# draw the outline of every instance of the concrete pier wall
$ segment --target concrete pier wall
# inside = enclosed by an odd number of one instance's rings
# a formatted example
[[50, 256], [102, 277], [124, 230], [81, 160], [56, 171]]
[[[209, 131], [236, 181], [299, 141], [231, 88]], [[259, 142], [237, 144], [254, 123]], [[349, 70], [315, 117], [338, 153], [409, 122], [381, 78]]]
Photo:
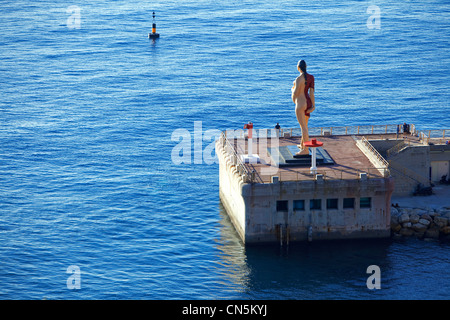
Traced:
[[244, 183], [242, 178], [237, 172], [235, 167], [218, 142], [215, 149], [219, 159], [220, 198], [244, 244], [279, 243], [340, 239], [381, 238], [390, 236], [390, 221], [391, 195], [394, 189], [394, 183], [392, 178], [339, 179], [284, 181], [273, 183]]
[[412, 195], [419, 183], [423, 184], [425, 186], [430, 186], [430, 179], [429, 174], [431, 165], [430, 160], [430, 146], [412, 146], [404, 149], [388, 159], [392, 175], [395, 179], [396, 185], [394, 192], [395, 196], [401, 196]]
[[[298, 181], [280, 182], [272, 184], [246, 184], [242, 190], [246, 205], [245, 243], [288, 242], [359, 238], [377, 238], [390, 236], [390, 197], [394, 187], [392, 179], [372, 179], [368, 180], [326, 180], [321, 182], [313, 181]], [[276, 206], [279, 201], [287, 201], [287, 208]], [[353, 207], [344, 208], [348, 203], [343, 202], [353, 201]], [[330, 200], [334, 202], [332, 208], [328, 208]], [[365, 202], [362, 208], [361, 199]]]
[[[390, 173], [395, 178], [395, 185], [394, 196], [401, 196], [412, 195], [419, 183], [426, 187], [430, 185], [430, 146], [417, 144], [409, 145], [400, 140], [389, 140], [383, 139], [375, 140], [371, 139], [369, 142], [385, 159], [389, 164]], [[361, 141], [358, 141], [357, 144], [374, 165], [383, 165], [379, 161]], [[395, 152], [388, 152], [389, 149], [399, 147]]]
[[219, 179], [220, 183], [219, 194], [221, 201], [225, 208], [233, 224], [241, 239], [245, 239], [245, 223], [246, 207], [242, 193], [242, 189], [244, 184], [242, 178], [238, 173], [235, 165], [232, 164], [229, 157], [225, 152], [218, 142], [216, 145], [216, 152], [219, 158]]

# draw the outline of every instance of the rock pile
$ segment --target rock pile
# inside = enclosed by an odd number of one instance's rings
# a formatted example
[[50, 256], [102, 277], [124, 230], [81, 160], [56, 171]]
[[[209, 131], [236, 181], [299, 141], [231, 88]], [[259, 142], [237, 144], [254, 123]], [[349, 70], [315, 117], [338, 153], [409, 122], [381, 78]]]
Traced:
[[421, 239], [440, 239], [450, 241], [450, 207], [444, 207], [439, 209], [423, 208], [399, 208], [391, 207], [391, 232], [394, 237], [409, 236], [415, 236]]

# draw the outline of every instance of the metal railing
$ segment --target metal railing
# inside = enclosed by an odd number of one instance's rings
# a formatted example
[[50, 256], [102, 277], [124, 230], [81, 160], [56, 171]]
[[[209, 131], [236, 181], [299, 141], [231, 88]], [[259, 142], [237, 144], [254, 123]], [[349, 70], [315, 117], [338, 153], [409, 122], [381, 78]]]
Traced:
[[361, 141], [377, 159], [379, 161], [380, 161], [383, 166], [384, 167], [388, 168], [389, 166], [389, 164], [373, 146], [365, 137], [362, 137]]
[[401, 142], [397, 144], [391, 148], [386, 151], [386, 157], [388, 158], [393, 156], [397, 154], [402, 150], [407, 147], [407, 144], [403, 141], [401, 141]]
[[278, 173], [269, 176], [269, 181], [272, 181], [272, 177], [278, 177], [278, 181], [293, 181], [316, 180], [318, 175], [322, 175], [324, 180], [349, 180], [362, 179], [360, 174], [366, 174], [366, 179], [378, 178], [383, 177], [390, 177], [390, 170], [387, 168], [371, 168], [350, 170], [348, 169], [340, 169], [334, 168], [332, 169], [318, 170], [316, 174], [312, 174], [308, 172], [298, 171], [294, 174], [291, 172], [279, 170]]
[[[255, 171], [250, 169], [241, 159], [237, 151], [237, 147], [233, 146], [230, 140], [241, 139], [246, 137], [246, 131], [241, 128], [236, 130], [226, 130], [222, 132], [220, 139], [222, 146], [244, 182], [255, 182], [263, 179], [256, 177]], [[324, 127], [310, 128], [309, 132], [311, 136], [318, 135], [351, 135], [374, 134], [392, 134], [398, 133], [399, 125], [369, 125], [365, 126]], [[354, 175], [357, 179], [361, 173], [366, 173], [368, 178], [382, 175], [384, 177], [390, 176], [389, 164], [363, 135], [361, 141], [380, 163], [383, 167], [373, 168], [367, 168], [367, 170], [354, 170]], [[278, 131], [274, 129], [253, 129], [253, 138], [274, 138], [280, 136], [287, 132], [291, 136], [296, 134], [301, 135], [301, 130], [298, 128], [290, 128], [286, 129], [281, 129]], [[348, 170], [342, 170], [334, 168], [330, 170], [319, 170], [318, 173], [323, 175], [325, 179], [347, 179], [348, 175]], [[293, 180], [293, 177], [284, 179], [280, 170], [279, 173], [272, 176], [279, 176], [279, 181], [284, 181]], [[296, 173], [297, 181], [302, 174], [306, 180], [309, 175], [300, 171]], [[412, 132], [415, 132], [415, 126], [411, 124]], [[311, 175], [310, 179], [315, 179], [315, 175]], [[445, 129], [443, 134], [445, 138]], [[286, 173], [288, 176], [292, 173]], [[377, 173], [371, 173], [373, 171]]]
[[432, 139], [434, 143], [443, 144], [447, 143], [447, 141], [450, 141], [450, 129], [436, 129], [434, 130], [420, 131], [419, 134], [420, 141], [427, 146], [430, 142]]
[[222, 132], [220, 139], [220, 142], [226, 153], [230, 159], [231, 163], [235, 166], [238, 173], [242, 178], [244, 182], [250, 182], [250, 183], [254, 182], [255, 178], [255, 173], [250, 171], [242, 161], [238, 154], [237, 153], [235, 148], [230, 142], [227, 138], [225, 132]]
[[[387, 166], [382, 168], [350, 169], [337, 169], [339, 168], [317, 170], [317, 174], [322, 174], [324, 180], [335, 180], [356, 179], [360, 179], [362, 174], [366, 174], [366, 179], [375, 178], [386, 177], [390, 176], [390, 172]], [[223, 132], [220, 138], [220, 142], [231, 162], [235, 166], [238, 173], [242, 178], [244, 182], [252, 183], [257, 182], [264, 183], [264, 176], [257, 176], [255, 171], [249, 169], [249, 165], [245, 164], [241, 159], [239, 155], [236, 151], [236, 148], [230, 141]], [[273, 176], [277, 176], [279, 181], [315, 180], [317, 175], [309, 173], [309, 171], [295, 171], [295, 174], [291, 171], [278, 170], [276, 173], [269, 176], [269, 183]]]
[[[389, 124], [385, 125], [368, 125], [360, 126], [314, 127], [308, 129], [310, 136], [337, 135], [357, 135], [380, 134], [392, 134], [401, 133], [402, 131], [401, 125], [393, 124]], [[282, 128], [278, 131], [274, 129], [261, 129], [253, 128], [253, 138], [270, 138], [283, 137], [285, 133], [290, 136], [301, 136], [301, 132], [300, 128]], [[233, 130], [225, 130], [224, 132], [226, 137], [230, 139], [241, 139], [246, 137], [246, 130], [242, 129], [235, 129]], [[415, 133], [415, 124], [410, 124], [411, 132]], [[398, 127], [400, 131], [397, 133]]]

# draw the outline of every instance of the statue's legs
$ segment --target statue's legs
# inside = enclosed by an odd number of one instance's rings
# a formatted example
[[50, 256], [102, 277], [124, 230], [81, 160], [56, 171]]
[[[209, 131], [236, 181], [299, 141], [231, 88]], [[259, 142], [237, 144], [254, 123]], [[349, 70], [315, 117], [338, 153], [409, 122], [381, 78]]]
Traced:
[[[303, 137], [303, 135], [302, 133], [301, 144], [297, 146], [301, 149], [304, 149], [305, 148], [304, 143], [305, 142], [309, 140], [307, 140], [305, 141]], [[308, 139], [309, 137], [308, 122], [310, 118], [310, 116], [305, 116], [306, 122], [306, 127], [308, 131]]]
[[309, 117], [306, 117], [305, 112], [306, 106], [304, 107], [296, 107], [296, 114], [298, 122], [299, 122], [302, 133], [302, 137], [301, 142], [302, 149], [301, 151], [296, 154], [298, 155], [308, 155], [309, 153], [309, 148], [304, 146], [304, 142], [305, 142], [309, 141], [308, 124]]

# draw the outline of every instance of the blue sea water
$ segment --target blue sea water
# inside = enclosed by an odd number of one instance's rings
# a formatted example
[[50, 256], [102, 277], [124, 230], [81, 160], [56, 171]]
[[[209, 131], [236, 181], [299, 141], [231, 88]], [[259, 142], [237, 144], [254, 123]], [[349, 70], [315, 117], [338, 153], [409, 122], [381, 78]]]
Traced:
[[[450, 299], [450, 246], [446, 243], [413, 240], [299, 245], [282, 248], [277, 246], [244, 248], [219, 201], [218, 164], [193, 163], [174, 165], [170, 153], [178, 142], [172, 140], [172, 133], [179, 128], [194, 134], [194, 122], [201, 121], [202, 130], [240, 129], [250, 119], [257, 128], [272, 128], [277, 121], [284, 127], [297, 127], [290, 91], [298, 59], [305, 59], [316, 80], [316, 111], [310, 122], [310, 127], [411, 123], [423, 129], [449, 128], [450, 74], [450, 4], [447, 0], [387, 1], [177, 1], [79, 1], [59, 3], [52, 1], [2, 1], [0, 12], [0, 299]], [[381, 270], [381, 290], [369, 290], [366, 285], [368, 265], [378, 265]], [[67, 267], [74, 265], [80, 268], [81, 288], [69, 289]], [[369, 29], [367, 8], [375, 4], [380, 10], [380, 29]], [[154, 9], [160, 40], [148, 40]], [[69, 5], [79, 8], [79, 28], [73, 28], [73, 12], [68, 11]], [[204, 149], [210, 142], [204, 140], [200, 147]]]

